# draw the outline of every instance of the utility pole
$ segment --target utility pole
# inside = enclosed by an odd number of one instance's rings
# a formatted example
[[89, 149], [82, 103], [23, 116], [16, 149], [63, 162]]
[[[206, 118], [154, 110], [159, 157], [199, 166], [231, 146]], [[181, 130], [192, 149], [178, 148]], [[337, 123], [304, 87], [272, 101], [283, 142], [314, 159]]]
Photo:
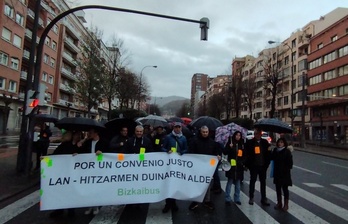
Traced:
[[304, 148], [306, 147], [305, 140], [306, 133], [305, 118], [305, 100], [307, 96], [307, 94], [305, 88], [307, 77], [306, 79], [306, 75], [303, 71], [302, 76], [302, 100], [301, 117], [301, 147]]
[[[16, 168], [17, 172], [21, 173], [25, 171], [30, 172], [25, 168], [31, 166], [27, 163], [29, 157], [31, 161], [31, 154], [27, 150], [27, 146], [31, 145], [32, 143], [28, 135], [28, 124], [28, 118], [29, 120], [29, 125], [31, 121], [29, 117], [25, 113], [27, 106], [28, 93], [32, 88], [32, 80], [35, 61], [36, 44], [38, 25], [39, 18], [41, 6], [41, 0], [36, 0], [34, 12], [35, 13], [33, 26], [32, 33], [30, 53], [29, 60], [29, 64], [27, 76], [27, 80], [23, 105], [22, 119], [20, 133], [20, 138], [18, 151], [17, 158], [17, 163]], [[40, 63], [39, 61], [35, 63]]]

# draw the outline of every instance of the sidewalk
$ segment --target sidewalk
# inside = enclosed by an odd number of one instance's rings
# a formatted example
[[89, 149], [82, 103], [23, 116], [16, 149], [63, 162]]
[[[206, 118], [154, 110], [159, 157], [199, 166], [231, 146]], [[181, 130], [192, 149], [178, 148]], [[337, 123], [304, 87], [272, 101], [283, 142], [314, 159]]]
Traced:
[[[40, 177], [40, 172], [33, 173], [28, 177], [24, 175], [18, 175], [16, 172], [17, 154], [18, 148], [14, 147], [9, 147], [7, 148], [0, 148], [0, 203], [7, 199], [20, 193], [35, 186], [39, 187]], [[316, 145], [307, 144], [306, 148], [295, 147], [295, 151], [300, 151], [328, 156], [341, 159], [348, 160], [348, 149], [343, 149], [323, 147]]]

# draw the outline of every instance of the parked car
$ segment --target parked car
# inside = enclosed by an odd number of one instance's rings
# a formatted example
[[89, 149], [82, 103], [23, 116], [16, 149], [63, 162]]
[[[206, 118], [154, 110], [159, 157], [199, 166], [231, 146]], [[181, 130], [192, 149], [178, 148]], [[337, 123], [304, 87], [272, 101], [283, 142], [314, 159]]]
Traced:
[[[267, 132], [262, 132], [262, 134], [261, 138], [262, 138], [268, 141], [270, 145], [272, 141], [272, 139]], [[249, 140], [253, 138], [254, 138], [254, 131], [252, 130], [248, 130], [247, 133], [246, 139]]]

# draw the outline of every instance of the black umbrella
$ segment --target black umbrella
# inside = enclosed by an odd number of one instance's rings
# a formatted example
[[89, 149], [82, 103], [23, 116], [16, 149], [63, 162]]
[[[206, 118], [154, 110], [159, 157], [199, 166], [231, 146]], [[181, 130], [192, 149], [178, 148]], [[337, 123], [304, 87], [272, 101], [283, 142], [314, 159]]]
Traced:
[[168, 119], [170, 123], [171, 122], [177, 122], [184, 123], [184, 121], [179, 117], [172, 117]]
[[58, 121], [58, 118], [55, 116], [51, 114], [35, 114], [33, 117], [33, 121], [36, 123], [50, 122], [54, 123]]
[[163, 117], [155, 115], [148, 115], [148, 116], [141, 118], [140, 118], [136, 120], [140, 122], [144, 125], [148, 125], [154, 127], [163, 126], [161, 127], [165, 127], [169, 124], [168, 123]]
[[257, 121], [254, 125], [255, 128], [259, 128], [264, 131], [267, 131], [279, 133], [292, 133], [293, 131], [293, 130], [290, 125], [275, 118], [265, 118]]
[[66, 117], [61, 119], [56, 122], [55, 126], [61, 129], [71, 130], [82, 131], [87, 131], [91, 129], [101, 130], [105, 129], [105, 126], [99, 122], [93, 119], [81, 117]]
[[115, 118], [105, 123], [105, 125], [106, 129], [114, 134], [119, 134], [119, 133], [121, 130], [121, 128], [126, 127], [128, 128], [128, 135], [132, 135], [134, 132], [135, 128], [137, 125], [141, 125], [141, 123], [128, 118]]
[[219, 120], [213, 117], [207, 116], [202, 116], [198, 118], [193, 120], [188, 126], [197, 128], [198, 129], [202, 127], [202, 126], [206, 126], [210, 129], [209, 130], [215, 131], [217, 127], [223, 126], [223, 123]]

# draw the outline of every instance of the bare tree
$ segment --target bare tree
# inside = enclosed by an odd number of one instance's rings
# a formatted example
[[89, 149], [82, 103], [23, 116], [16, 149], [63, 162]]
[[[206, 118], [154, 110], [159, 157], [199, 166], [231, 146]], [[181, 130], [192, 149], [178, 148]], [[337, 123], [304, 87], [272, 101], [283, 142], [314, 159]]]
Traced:
[[116, 85], [115, 87], [116, 91], [116, 95], [120, 102], [120, 109], [128, 108], [132, 108], [132, 106], [138, 95], [139, 88], [139, 84], [138, 79], [136, 75], [130, 71], [126, 70], [121, 70], [117, 79]]
[[238, 118], [240, 114], [242, 98], [241, 97], [243, 93], [243, 85], [242, 80], [242, 76], [239, 71], [238, 74], [235, 74], [232, 76], [231, 91], [233, 99], [234, 109], [236, 114], [236, 118]]
[[87, 108], [88, 118], [90, 115], [91, 109], [99, 104], [104, 96], [101, 92], [103, 75], [105, 73], [106, 69], [104, 61], [101, 56], [100, 41], [98, 41], [102, 39], [102, 31], [95, 27], [92, 27], [89, 32], [89, 34], [82, 38], [85, 40], [81, 43], [81, 57], [77, 61], [78, 66], [77, 67], [78, 80], [75, 82], [73, 87], [76, 92], [76, 96]]
[[273, 118], [275, 113], [276, 107], [275, 109], [275, 104], [277, 96], [277, 88], [280, 80], [279, 79], [279, 74], [277, 70], [277, 65], [273, 65], [271, 64], [271, 60], [266, 60], [268, 61], [264, 61], [264, 66], [263, 64], [264, 72], [264, 89], [270, 93], [271, 97], [271, 109], [269, 115], [270, 118]]
[[224, 113], [225, 107], [225, 98], [223, 94], [222, 93], [218, 93], [211, 96], [208, 101], [208, 108], [207, 106], [208, 111], [207, 111], [209, 116], [216, 117], [214, 118], [220, 119], [220, 116], [223, 111]]
[[250, 121], [251, 119], [252, 121], [252, 116], [253, 106], [255, 98], [256, 81], [255, 83], [256, 76], [253, 74], [249, 76], [249, 77], [242, 81], [242, 85], [244, 89], [243, 92], [243, 97], [248, 108]]

